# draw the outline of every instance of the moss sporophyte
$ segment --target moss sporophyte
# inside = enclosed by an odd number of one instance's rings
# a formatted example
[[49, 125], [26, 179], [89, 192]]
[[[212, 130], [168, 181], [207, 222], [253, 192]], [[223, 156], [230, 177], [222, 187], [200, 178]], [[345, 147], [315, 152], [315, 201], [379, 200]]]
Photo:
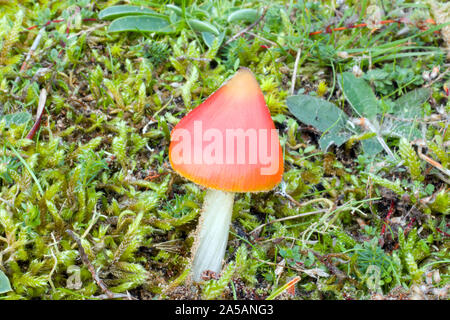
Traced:
[[169, 156], [172, 166], [179, 174], [196, 183], [208, 188], [193, 246], [192, 265], [191, 273], [193, 281], [200, 281], [205, 270], [220, 273], [226, 247], [234, 200], [234, 192], [258, 192], [271, 190], [280, 182], [283, 172], [283, 159], [278, 135], [265, 102], [263, 94], [253, 74], [249, 69], [241, 68], [237, 73], [206, 100], [182, 119], [172, 131]]

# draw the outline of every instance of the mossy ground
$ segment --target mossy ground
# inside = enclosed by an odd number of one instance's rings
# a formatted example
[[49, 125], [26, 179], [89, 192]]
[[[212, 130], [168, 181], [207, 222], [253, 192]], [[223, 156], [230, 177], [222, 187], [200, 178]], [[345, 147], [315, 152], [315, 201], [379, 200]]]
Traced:
[[[7, 278], [12, 290], [0, 294], [0, 299], [99, 299], [114, 293], [116, 298], [161, 299], [262, 299], [275, 297], [279, 299], [448, 299], [449, 280], [449, 232], [448, 155], [449, 69], [444, 38], [439, 31], [419, 35], [445, 4], [431, 1], [385, 1], [257, 2], [221, 1], [188, 3], [185, 10], [216, 25], [226, 32], [221, 47], [208, 47], [199, 33], [187, 26], [172, 34], [135, 33], [107, 33], [109, 22], [96, 19], [99, 11], [114, 4], [146, 4], [158, 12], [168, 12], [163, 4], [140, 1], [0, 1], [0, 117], [4, 118], [0, 125], [0, 272]], [[237, 195], [224, 269], [222, 276], [194, 287], [185, 283], [192, 242], [205, 191], [174, 173], [167, 159], [171, 128], [190, 110], [218, 88], [241, 65], [255, 72], [280, 135], [285, 161], [283, 181], [273, 192]], [[383, 152], [372, 158], [364, 154], [358, 141], [323, 151], [317, 146], [321, 133], [297, 120], [288, 110], [285, 100], [291, 93], [294, 69], [298, 69], [293, 91], [326, 98], [350, 115], [352, 110], [337, 84], [337, 74], [347, 71], [365, 74], [377, 97], [388, 104], [415, 88], [430, 87], [433, 94], [422, 107], [425, 140], [413, 142], [395, 139], [385, 141], [396, 155], [395, 161]], [[233, 8], [262, 8], [270, 6], [261, 22], [236, 40], [225, 43], [250, 23], [228, 23], [224, 14]], [[313, 31], [370, 21], [383, 9], [382, 20], [403, 18], [404, 22], [309, 35]], [[34, 122], [41, 90], [48, 92], [41, 124], [31, 140], [26, 138]], [[277, 289], [298, 275], [295, 291]], [[39, 33], [42, 37], [34, 52], [29, 52]], [[421, 156], [425, 155], [442, 166], [441, 170]], [[77, 240], [86, 253], [82, 258]], [[21, 71], [27, 53], [31, 57]], [[92, 269], [104, 286], [93, 278]], [[411, 38], [407, 43], [395, 41]]]

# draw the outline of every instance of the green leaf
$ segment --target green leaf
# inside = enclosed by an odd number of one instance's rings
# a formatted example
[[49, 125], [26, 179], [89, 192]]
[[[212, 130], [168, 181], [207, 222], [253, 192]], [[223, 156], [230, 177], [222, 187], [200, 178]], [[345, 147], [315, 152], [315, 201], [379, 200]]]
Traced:
[[423, 110], [422, 106], [429, 98], [432, 92], [427, 88], [421, 88], [408, 92], [396, 100], [392, 112], [395, 117], [386, 117], [382, 127], [383, 134], [403, 138], [411, 140], [424, 138], [422, 132], [420, 129], [418, 120], [423, 118]]
[[363, 77], [365, 79], [369, 81], [378, 81], [387, 79], [389, 75], [389, 73], [382, 69], [374, 69], [367, 71], [367, 72]]
[[343, 127], [348, 119], [347, 115], [333, 104], [325, 100], [315, 97], [307, 95], [295, 95], [287, 98], [287, 105], [291, 113], [299, 120], [309, 125], [316, 127], [319, 131], [323, 132], [333, 126], [338, 122], [337, 125]]
[[322, 136], [319, 140], [319, 145], [322, 150], [325, 151], [332, 145], [334, 144], [338, 147], [342, 145], [344, 143], [350, 138], [352, 134], [347, 131], [338, 129], [332, 128]]
[[141, 6], [119, 5], [117, 6], [112, 6], [105, 9], [99, 12], [98, 18], [104, 20], [111, 20], [125, 16], [153, 14], [157, 13], [154, 10]]
[[166, 8], [171, 10], [179, 16], [181, 17], [182, 15], [182, 9], [179, 7], [175, 5], [170, 4], [166, 4], [168, 5], [165, 5], [165, 9]]
[[345, 97], [349, 103], [358, 115], [360, 117], [365, 117], [369, 119], [374, 119], [379, 111], [378, 102], [374, 93], [371, 88], [363, 78], [358, 78], [353, 75], [353, 73], [348, 72], [344, 72], [340, 78], [339, 83], [340, 87], [343, 92]]
[[211, 33], [217, 36], [218, 34], [219, 36], [219, 32], [217, 28], [211, 24], [204, 21], [202, 21], [195, 19], [189, 19], [187, 20], [192, 29], [197, 32], [206, 32]]
[[258, 10], [254, 9], [250, 9], [248, 8], [246, 9], [240, 9], [236, 11], [235, 11], [229, 15], [227, 21], [230, 23], [234, 23], [242, 21], [247, 22], [253, 23], [254, 22], [258, 19], [259, 15]]
[[[212, 48], [213, 46], [220, 47], [224, 39], [225, 33], [225, 32], [220, 33], [217, 37], [213, 34], [209, 32], [201, 32], [203, 40], [208, 47], [208, 48]], [[217, 42], [215, 45], [214, 41], [218, 41]]]
[[392, 112], [398, 116], [401, 116], [409, 118], [422, 117], [422, 110], [421, 106], [430, 98], [431, 92], [429, 88], [421, 88], [409, 92], [405, 94], [399, 98], [395, 101], [395, 105]]
[[146, 32], [167, 33], [171, 33], [176, 31], [175, 27], [169, 21], [168, 17], [161, 15], [147, 15], [143, 16], [128, 16], [116, 19], [111, 23], [109, 27], [108, 32], [122, 32], [133, 31]]
[[417, 120], [411, 121], [402, 121], [402, 119], [396, 118], [392, 119], [390, 118], [388, 119], [386, 118], [383, 124], [382, 129], [382, 134], [384, 135], [397, 137], [401, 138], [405, 138], [409, 140], [422, 139], [423, 135], [421, 131], [418, 127], [419, 124]]
[[12, 291], [8, 277], [0, 270], [0, 294], [5, 293], [7, 292]]
[[348, 118], [344, 112], [333, 104], [325, 100], [315, 97], [307, 95], [295, 95], [287, 98], [287, 105], [290, 111], [297, 119], [306, 124], [313, 126], [318, 130], [324, 133], [319, 142], [321, 149], [326, 151], [333, 143], [337, 146], [341, 145], [350, 138], [352, 134], [347, 130], [346, 125]]
[[376, 155], [383, 150], [383, 147], [379, 142], [376, 137], [372, 137], [372, 138], [360, 141], [363, 149], [364, 154], [369, 157], [372, 157]]
[[11, 124], [20, 125], [26, 123], [31, 120], [32, 117], [30, 113], [26, 112], [16, 112], [18, 113], [8, 114], [3, 116], [0, 116], [0, 121], [5, 120], [6, 124], [6, 128], [11, 126]]

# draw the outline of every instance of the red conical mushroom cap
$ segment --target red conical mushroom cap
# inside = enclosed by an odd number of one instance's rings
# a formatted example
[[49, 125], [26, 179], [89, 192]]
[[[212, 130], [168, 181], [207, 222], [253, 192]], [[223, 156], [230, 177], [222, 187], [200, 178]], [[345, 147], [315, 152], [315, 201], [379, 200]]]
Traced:
[[186, 178], [205, 187], [232, 192], [249, 192], [266, 191], [273, 188], [280, 182], [283, 171], [283, 157], [278, 135], [265, 102], [263, 94], [253, 74], [249, 69], [241, 68], [236, 74], [205, 101], [180, 120], [171, 133], [171, 143], [169, 149], [169, 158], [173, 169]]

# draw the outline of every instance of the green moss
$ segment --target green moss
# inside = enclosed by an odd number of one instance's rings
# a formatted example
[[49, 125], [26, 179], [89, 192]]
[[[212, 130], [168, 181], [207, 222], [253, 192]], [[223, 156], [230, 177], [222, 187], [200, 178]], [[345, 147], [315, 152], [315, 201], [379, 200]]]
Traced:
[[[265, 298], [300, 273], [295, 299], [369, 299], [373, 293], [389, 295], [399, 286], [427, 285], [425, 274], [430, 271], [443, 270], [448, 254], [444, 235], [449, 233], [445, 218], [448, 213], [448, 135], [443, 118], [450, 106], [442, 87], [448, 80], [438, 34], [411, 29], [398, 36], [394, 25], [384, 25], [375, 32], [363, 27], [309, 36], [309, 32], [326, 29], [322, 21], [333, 21], [337, 9], [346, 17], [361, 15], [362, 23], [367, 17], [350, 1], [345, 10], [330, 3], [298, 2], [289, 7], [277, 0], [267, 12], [264, 20], [245, 34], [228, 43], [232, 36], [249, 25], [242, 21], [230, 24], [225, 15], [241, 6], [240, 2], [194, 3], [185, 9], [189, 17], [209, 22], [224, 35], [207, 44], [202, 34], [181, 24], [175, 34], [111, 33], [98, 21], [87, 20], [98, 14], [82, 1], [77, 3], [81, 10], [74, 12], [71, 2], [17, 1], [0, 5], [0, 237], [0, 268], [11, 284], [12, 291], [0, 294], [0, 299], [92, 299], [104, 293], [81, 258], [78, 245], [65, 231], [72, 230], [79, 238], [87, 258], [110, 291], [146, 299], [191, 298], [218, 299], [244, 299]], [[192, 291], [187, 278], [193, 237], [203, 200], [203, 189], [173, 173], [167, 157], [171, 130], [180, 119], [212, 93], [240, 66], [250, 67], [256, 75], [279, 133], [283, 148], [285, 173], [281, 184], [271, 192], [237, 195], [224, 271], [218, 279], [209, 279]], [[425, 143], [382, 135], [397, 158], [391, 158], [382, 153], [373, 158], [364, 153], [357, 138], [348, 145], [319, 152], [320, 133], [295, 119], [286, 108], [286, 98], [290, 95], [293, 70], [298, 69], [293, 93], [320, 95], [349, 114], [350, 107], [336, 84], [340, 73], [360, 67], [381, 105], [380, 124], [390, 122], [387, 116], [395, 107], [395, 100], [424, 85], [432, 87], [433, 98], [422, 106], [419, 118], [402, 120], [419, 122]], [[25, 139], [35, 119], [40, 92], [44, 88], [49, 92], [40, 126], [32, 140]], [[71, 23], [51, 23], [22, 71], [22, 64], [44, 22], [72, 17]], [[440, 65], [440, 78], [426, 83], [421, 74]], [[431, 13], [422, 8], [410, 8], [418, 20], [431, 17]], [[355, 138], [365, 136], [364, 127], [351, 127]], [[94, 9], [108, 7], [117, 1], [99, 1]], [[392, 13], [402, 5], [395, 1], [387, 5]], [[155, 4], [153, 9], [165, 15], [169, 11]], [[425, 161], [424, 154], [440, 164], [442, 168]], [[262, 11], [263, 5], [255, 2], [247, 5]], [[395, 210], [387, 220], [391, 201]], [[446, 281], [432, 284], [442, 289]]]

